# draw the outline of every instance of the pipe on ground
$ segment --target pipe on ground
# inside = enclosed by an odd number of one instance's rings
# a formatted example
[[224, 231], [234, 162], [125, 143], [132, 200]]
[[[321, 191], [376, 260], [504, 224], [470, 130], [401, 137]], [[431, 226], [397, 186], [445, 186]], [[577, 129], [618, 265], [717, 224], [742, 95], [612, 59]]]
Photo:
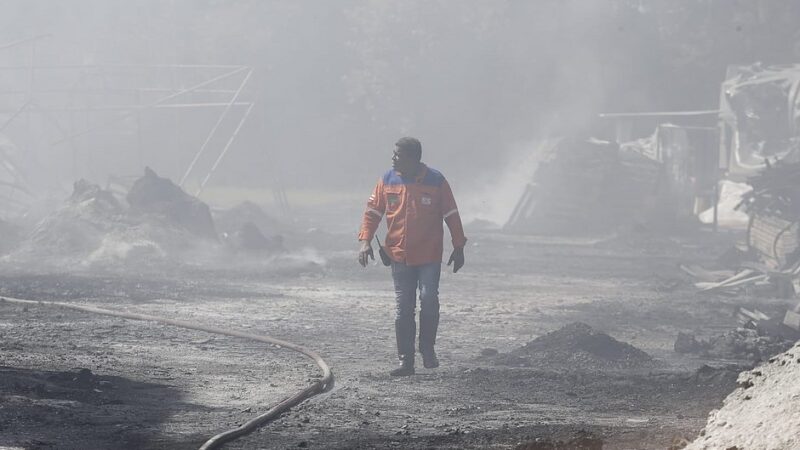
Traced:
[[225, 443], [253, 432], [258, 428], [275, 419], [292, 407], [312, 396], [326, 391], [332, 388], [334, 383], [334, 377], [327, 363], [315, 352], [302, 346], [271, 337], [208, 326], [192, 324], [188, 322], [160, 317], [134, 313], [116, 311], [93, 307], [60, 302], [30, 300], [5, 297], [0, 297], [0, 301], [10, 303], [37, 306], [48, 306], [57, 307], [133, 320], [151, 321], [183, 328], [242, 338], [280, 346], [300, 353], [312, 359], [322, 371], [323, 377], [318, 381], [277, 404], [264, 413], [253, 418], [236, 428], [218, 434], [212, 437], [201, 446], [199, 450], [209, 450], [218, 448]]

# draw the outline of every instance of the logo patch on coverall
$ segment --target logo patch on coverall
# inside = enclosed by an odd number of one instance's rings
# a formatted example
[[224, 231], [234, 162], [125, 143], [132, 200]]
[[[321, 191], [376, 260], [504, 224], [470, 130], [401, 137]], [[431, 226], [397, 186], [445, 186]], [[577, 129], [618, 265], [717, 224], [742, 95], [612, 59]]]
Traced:
[[427, 196], [422, 196], [421, 200], [421, 204], [423, 205], [430, 206], [432, 203], [432, 198]]

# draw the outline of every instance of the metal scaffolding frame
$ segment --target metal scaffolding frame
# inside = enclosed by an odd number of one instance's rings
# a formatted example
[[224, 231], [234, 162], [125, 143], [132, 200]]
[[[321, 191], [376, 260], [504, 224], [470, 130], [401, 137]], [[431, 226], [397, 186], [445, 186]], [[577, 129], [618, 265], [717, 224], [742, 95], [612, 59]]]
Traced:
[[[0, 76], [13, 77], [17, 85], [0, 84], [0, 134], [14, 125], [29, 129], [32, 119], [53, 131], [56, 138], [48, 140], [49, 151], [58, 151], [56, 147], [65, 146], [72, 151], [73, 178], [77, 178], [77, 138], [113, 131], [112, 127], [121, 124], [136, 135], [140, 162], [142, 158], [142, 114], [159, 110], [180, 114], [184, 110], [218, 110], [215, 123], [205, 134], [204, 140], [183, 172], [178, 184], [183, 187], [190, 178], [201, 180], [197, 194], [201, 193], [229, 151], [251, 113], [255, 103], [251, 93], [247, 90], [253, 71], [251, 67], [243, 65], [159, 64], [38, 64], [36, 49], [39, 44], [52, 35], [40, 35], [0, 45]], [[203, 174], [198, 174], [201, 156], [211, 151], [216, 139], [226, 143], [217, 152], [213, 165]], [[4, 53], [12, 49], [29, 51], [30, 64], [3, 64]], [[54, 75], [69, 74], [62, 79], [77, 79], [70, 85], [54, 85], [39, 80]], [[17, 190], [25, 190], [24, 181], [15, 173], [15, 180], [0, 183], [0, 189], [11, 182]], [[169, 76], [169, 86], [153, 83], [151, 78], [162, 78], [165, 73]], [[99, 99], [105, 100], [122, 98], [125, 100], [104, 104], [93, 100]], [[220, 131], [224, 122], [232, 129], [227, 136]], [[84, 86], [91, 77], [98, 77], [102, 82]], [[78, 127], [77, 114], [83, 114], [84, 126]], [[0, 147], [0, 168], [7, 162]], [[4, 193], [0, 193], [0, 208], [7, 202], [3, 202]], [[114, 84], [114, 76], [127, 82]], [[41, 149], [24, 149], [35, 152]]]

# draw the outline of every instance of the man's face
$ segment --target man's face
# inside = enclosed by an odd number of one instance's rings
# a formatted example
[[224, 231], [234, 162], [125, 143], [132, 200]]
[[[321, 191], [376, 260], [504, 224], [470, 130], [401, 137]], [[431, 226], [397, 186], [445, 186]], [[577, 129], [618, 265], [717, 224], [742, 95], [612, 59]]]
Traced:
[[393, 153], [392, 162], [392, 168], [401, 173], [407, 173], [412, 172], [418, 162], [414, 157], [410, 155], [408, 151], [400, 147], [396, 147]]

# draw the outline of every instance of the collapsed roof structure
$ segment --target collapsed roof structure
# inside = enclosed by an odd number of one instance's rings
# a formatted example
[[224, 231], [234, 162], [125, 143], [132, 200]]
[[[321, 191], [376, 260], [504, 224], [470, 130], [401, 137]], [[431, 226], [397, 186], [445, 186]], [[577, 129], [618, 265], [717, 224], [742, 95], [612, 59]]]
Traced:
[[[719, 108], [697, 111], [600, 114], [602, 119], [612, 119], [619, 150], [617, 158], [624, 163], [614, 171], [608, 172], [609, 164], [599, 163], [603, 148], [595, 145], [594, 151], [585, 151], [586, 144], [557, 145], [548, 159], [559, 163], [548, 163], [549, 168], [569, 166], [570, 170], [561, 169], [557, 185], [541, 165], [533, 175], [504, 229], [516, 232], [539, 232], [550, 227], [562, 231], [579, 222], [591, 221], [595, 231], [606, 228], [609, 222], [602, 211], [614, 210], [618, 211], [618, 194], [607, 182], [580, 189], [594, 201], [584, 206], [574, 197], [564, 198], [565, 186], [584, 183], [569, 173], [578, 170], [581, 179], [606, 178], [640, 179], [639, 189], [645, 189], [670, 216], [691, 217], [710, 207], [714, 207], [714, 223], [716, 227], [716, 203], [719, 197], [718, 182], [723, 178], [740, 182], [758, 179], [758, 185], [769, 184], [763, 180], [780, 175], [783, 184], [800, 184], [787, 173], [795, 173], [787, 165], [800, 162], [800, 64], [767, 66], [755, 64], [747, 66], [730, 66], [721, 85]], [[776, 260], [776, 255], [770, 249], [776, 237], [792, 241], [778, 245], [783, 253], [795, 251], [800, 243], [793, 233], [785, 232], [800, 220], [800, 216], [785, 208], [769, 212], [763, 202], [749, 197], [751, 229], [765, 236], [749, 240], [758, 250]], [[653, 164], [638, 161], [635, 167], [624, 167], [637, 159], [633, 155], [637, 155]], [[590, 176], [578, 169], [582, 164], [592, 168]], [[546, 202], [562, 204], [557, 208], [544, 208]], [[777, 164], [785, 169], [768, 171]], [[533, 203], [532, 198], [548, 199]], [[640, 195], [640, 206], [647, 199]], [[757, 214], [753, 205], [761, 205]]]

